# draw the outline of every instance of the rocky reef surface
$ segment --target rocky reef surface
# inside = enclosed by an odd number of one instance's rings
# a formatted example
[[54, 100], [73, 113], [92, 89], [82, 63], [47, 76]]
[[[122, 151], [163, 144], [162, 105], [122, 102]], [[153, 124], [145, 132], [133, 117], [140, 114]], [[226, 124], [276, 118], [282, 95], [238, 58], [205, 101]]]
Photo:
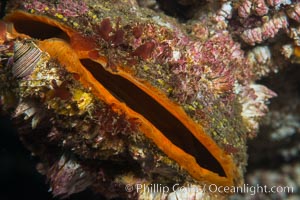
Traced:
[[[80, 1], [9, 0], [0, 2], [2, 20], [0, 24], [0, 98], [1, 114], [11, 117], [18, 130], [19, 137], [28, 150], [39, 159], [37, 170], [46, 177], [53, 195], [65, 198], [83, 191], [88, 188], [108, 199], [118, 198], [133, 199], [298, 199], [300, 191], [299, 135], [300, 129], [299, 83], [300, 31], [300, 2], [285, 0], [233, 0], [229, 1], [195, 0], [125, 0], [103, 1], [90, 0]], [[245, 186], [249, 188], [266, 187], [267, 191], [237, 193], [220, 191], [216, 192], [208, 191], [207, 185], [232, 188]], [[269, 192], [273, 186], [279, 191]], [[180, 187], [170, 190], [175, 183]], [[137, 184], [144, 187], [138, 191]]]

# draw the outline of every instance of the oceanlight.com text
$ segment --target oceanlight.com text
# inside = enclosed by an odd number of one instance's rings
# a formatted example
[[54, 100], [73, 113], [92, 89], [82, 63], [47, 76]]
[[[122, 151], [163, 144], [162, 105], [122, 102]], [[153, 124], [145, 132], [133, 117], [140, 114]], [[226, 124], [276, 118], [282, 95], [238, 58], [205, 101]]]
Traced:
[[198, 187], [194, 185], [185, 185], [183, 186], [178, 183], [171, 185], [167, 185], [156, 183], [148, 184], [144, 184], [140, 183], [140, 184], [131, 185], [129, 184], [125, 186], [125, 191], [129, 192], [146, 193], [163, 193], [165, 194], [177, 191], [177, 192], [181, 191], [188, 192], [214, 193], [225, 194], [247, 194], [254, 195], [258, 193], [293, 193], [293, 187], [287, 186], [276, 186], [258, 185], [260, 184], [254, 185], [244, 184], [241, 186], [219, 186], [215, 184], [206, 184], [201, 187]]

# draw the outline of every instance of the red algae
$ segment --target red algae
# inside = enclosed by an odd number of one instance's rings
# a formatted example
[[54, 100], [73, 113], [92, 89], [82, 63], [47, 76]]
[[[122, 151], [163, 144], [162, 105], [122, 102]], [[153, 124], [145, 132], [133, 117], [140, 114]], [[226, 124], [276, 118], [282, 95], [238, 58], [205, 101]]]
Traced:
[[136, 49], [135, 50], [133, 53], [134, 56], [137, 56], [145, 60], [151, 57], [153, 51], [155, 47], [155, 43], [150, 41], [151, 42], [146, 42], [140, 46]]
[[102, 20], [100, 25], [99, 28], [99, 34], [105, 41], [109, 41], [110, 39], [110, 34], [112, 33], [113, 29], [109, 18], [105, 18], [107, 19]]

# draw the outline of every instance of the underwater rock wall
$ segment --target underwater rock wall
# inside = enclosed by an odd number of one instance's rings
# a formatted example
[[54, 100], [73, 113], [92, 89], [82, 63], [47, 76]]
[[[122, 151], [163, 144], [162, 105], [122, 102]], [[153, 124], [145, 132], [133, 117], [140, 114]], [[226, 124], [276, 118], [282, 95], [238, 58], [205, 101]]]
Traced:
[[[279, 0], [275, 1], [266, 0], [198, 1], [189, 0], [165, 1], [154, 0], [140, 1], [130, 0], [96, 1], [92, 0], [76, 1], [11, 0], [0, 3], [3, 19], [0, 23], [0, 78], [1, 112], [11, 117], [18, 128], [20, 138], [26, 147], [41, 160], [37, 169], [48, 178], [53, 196], [66, 197], [89, 188], [107, 198], [146, 199], [227, 199], [232, 193], [214, 193], [205, 191], [205, 186], [210, 183], [219, 186], [237, 187], [243, 185], [247, 165], [246, 184], [267, 184], [268, 180], [262, 180], [261, 175], [262, 161], [274, 162], [278, 168], [270, 172], [285, 177], [286, 171], [282, 174], [281, 166], [291, 163], [297, 168], [299, 121], [299, 91], [298, 72], [291, 74], [290, 70], [298, 67], [300, 53], [299, 32], [300, 5], [298, 1]], [[135, 185], [141, 183], [145, 189], [156, 183], [168, 187], [176, 183], [195, 192], [171, 191], [154, 191], [136, 190]], [[247, 143], [250, 143], [248, 167]], [[127, 185], [134, 186], [130, 192], [126, 191]], [[269, 105], [269, 99], [275, 98], [274, 102]]]

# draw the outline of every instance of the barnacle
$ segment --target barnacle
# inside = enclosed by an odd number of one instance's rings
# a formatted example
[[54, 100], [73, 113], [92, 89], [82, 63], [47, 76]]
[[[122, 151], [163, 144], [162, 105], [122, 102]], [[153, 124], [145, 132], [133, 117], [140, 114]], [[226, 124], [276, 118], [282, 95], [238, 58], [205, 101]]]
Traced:
[[243, 40], [247, 43], [251, 45], [253, 45], [256, 43], [260, 43], [265, 40], [271, 38], [272, 38], [278, 33], [280, 29], [287, 29], [288, 25], [288, 23], [286, 15], [282, 13], [281, 13], [277, 16], [275, 16], [270, 20], [265, 23], [260, 27], [256, 27], [252, 29], [245, 30], [242, 34], [241, 36]]

